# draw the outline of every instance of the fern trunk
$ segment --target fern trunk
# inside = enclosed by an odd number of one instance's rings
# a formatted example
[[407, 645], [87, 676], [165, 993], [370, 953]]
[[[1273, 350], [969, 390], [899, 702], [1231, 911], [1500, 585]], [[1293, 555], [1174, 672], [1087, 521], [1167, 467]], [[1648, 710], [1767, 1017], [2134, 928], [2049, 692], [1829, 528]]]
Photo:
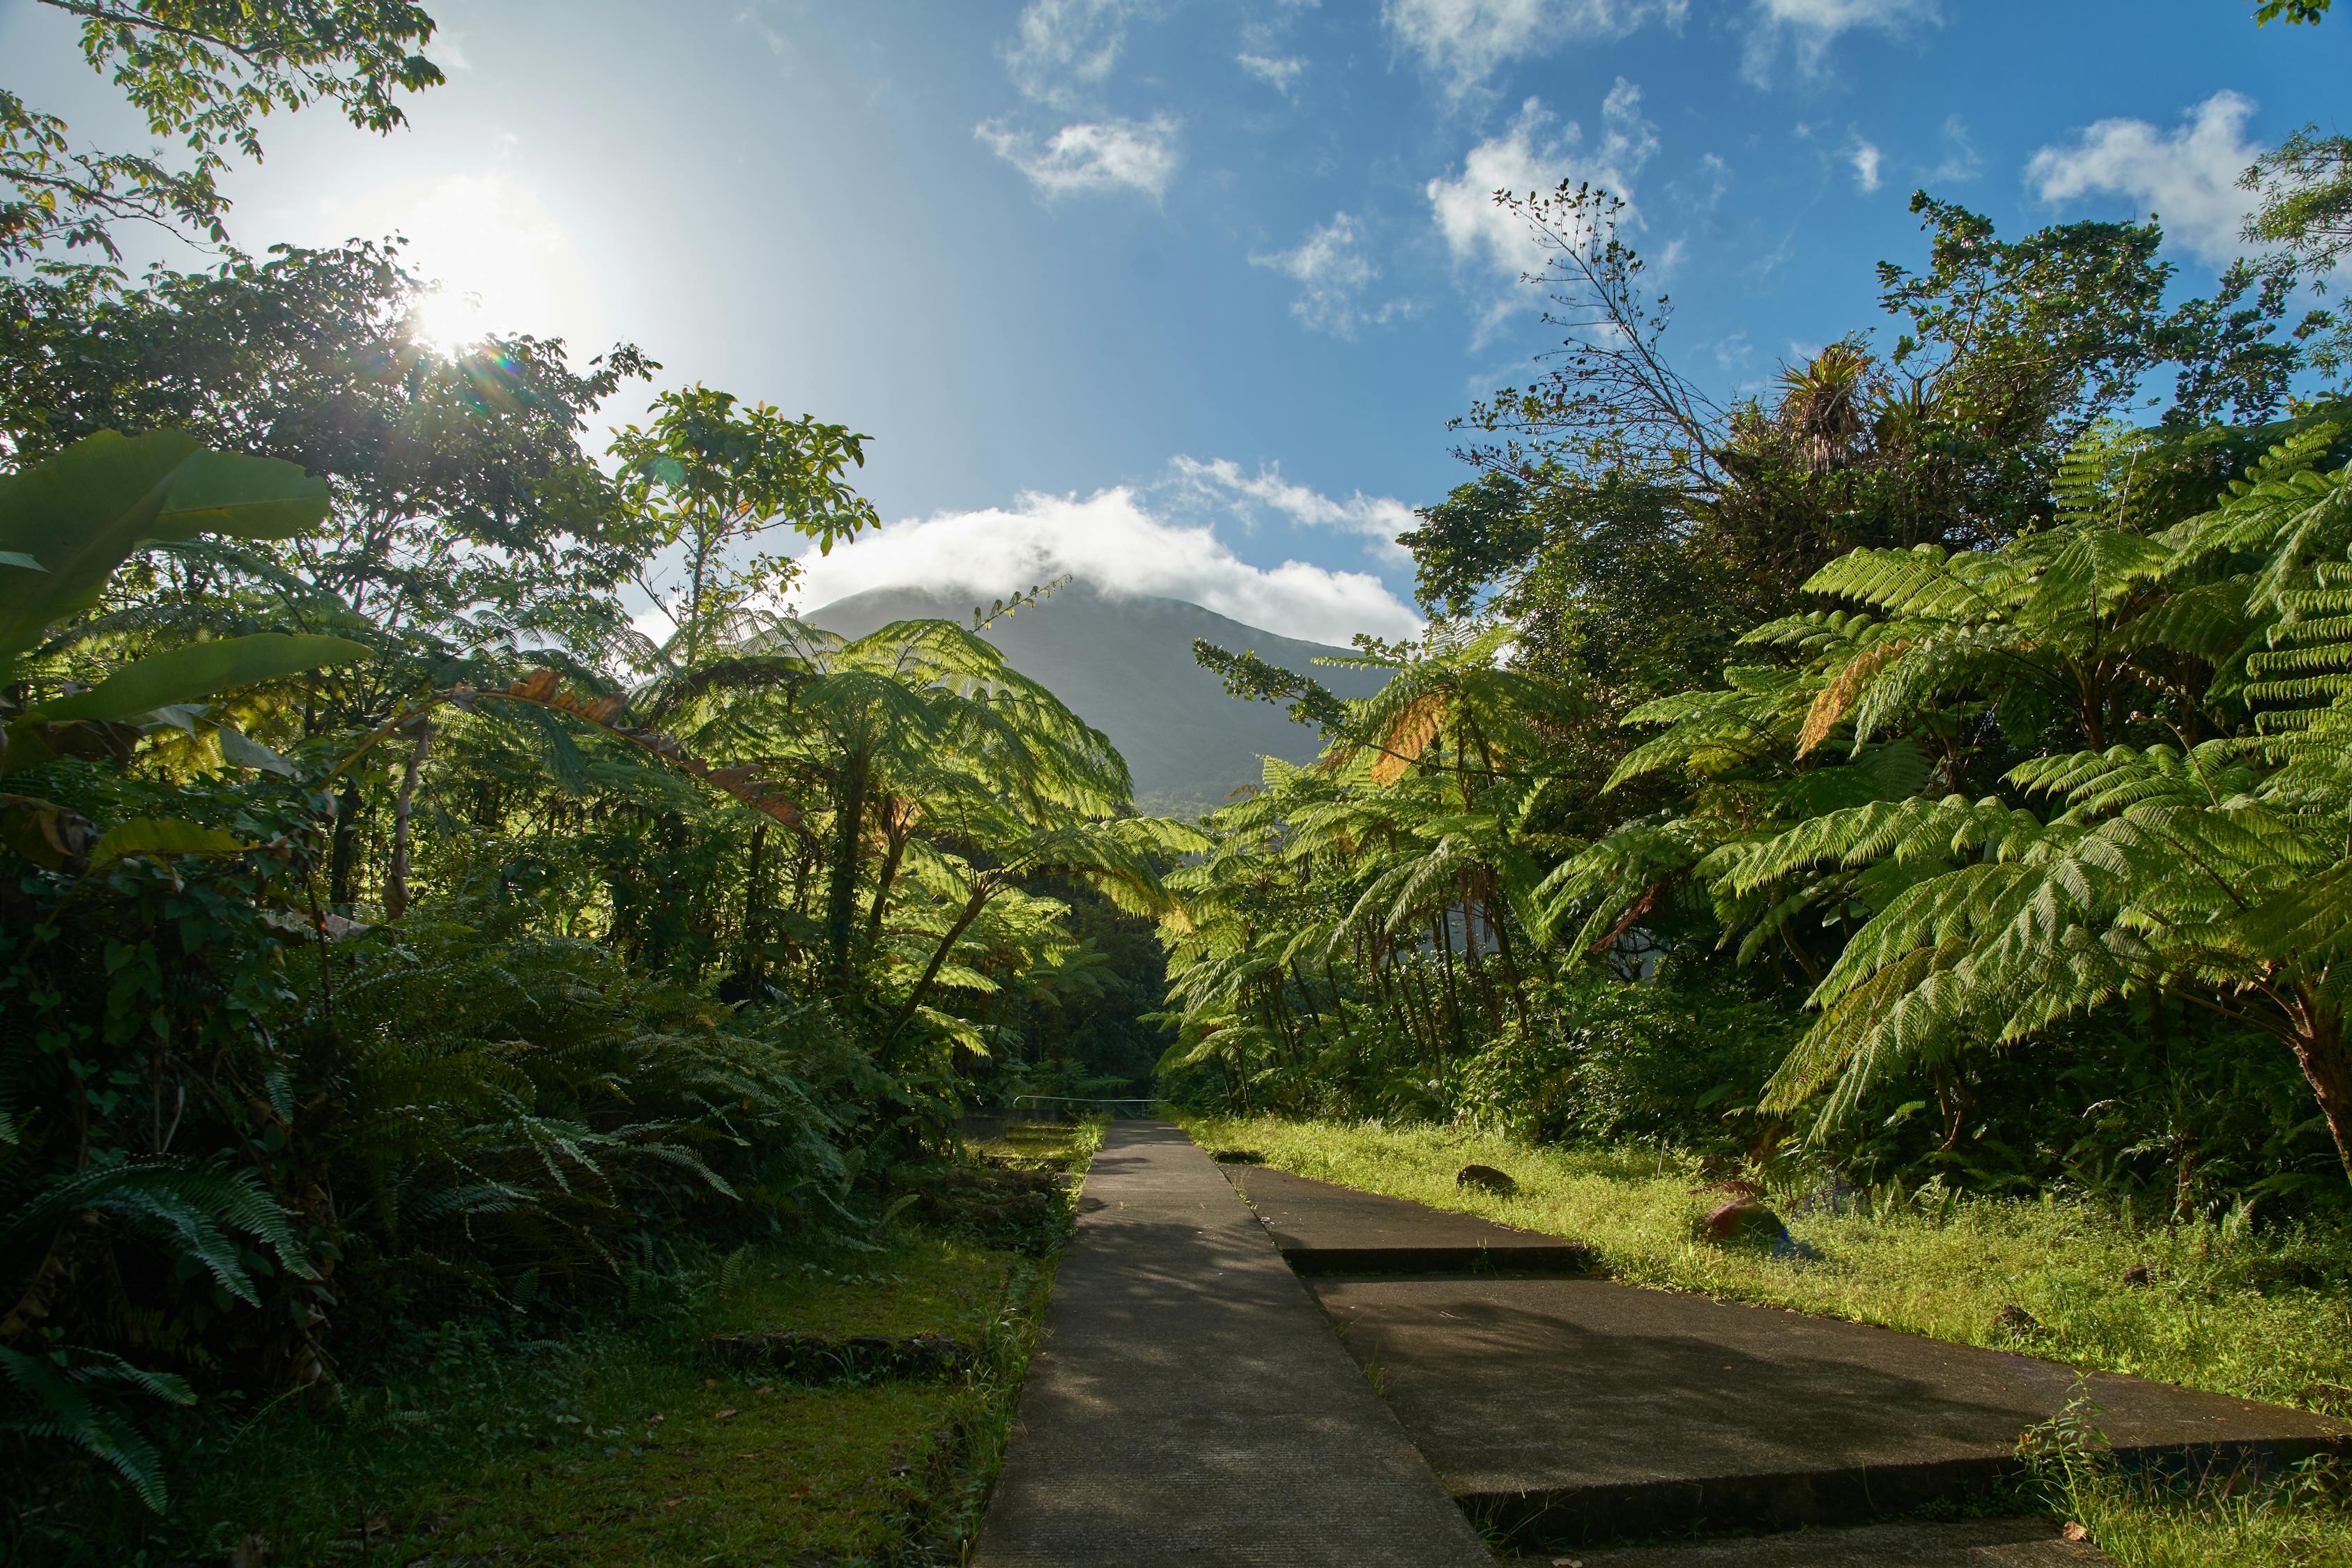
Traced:
[[853, 940], [856, 923], [856, 886], [862, 824], [871, 770], [871, 758], [861, 751], [847, 758], [836, 808], [835, 844], [828, 882], [825, 928], [834, 987], [838, 994], [848, 995], [854, 979]]
[[414, 799], [423, 767], [430, 754], [434, 733], [430, 717], [422, 721], [405, 765], [395, 802], [391, 852], [383, 900], [387, 921], [397, 921], [404, 916], [409, 902], [408, 891]]
[[2326, 1119], [2347, 1179], [2352, 1179], [2352, 1052], [2347, 1052], [2340, 1015], [2332, 1010], [2313, 1008], [2305, 1012], [2302, 1026], [2292, 1045]]

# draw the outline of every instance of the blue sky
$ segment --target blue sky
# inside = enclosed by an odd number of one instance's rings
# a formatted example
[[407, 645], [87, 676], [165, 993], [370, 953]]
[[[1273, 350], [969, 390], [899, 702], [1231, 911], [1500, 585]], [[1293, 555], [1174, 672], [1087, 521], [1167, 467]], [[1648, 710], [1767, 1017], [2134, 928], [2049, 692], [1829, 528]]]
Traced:
[[[2202, 289], [2231, 253], [2243, 198], [2231, 182], [2257, 151], [2344, 102], [2352, 22], [2257, 29], [2238, 0], [1060, 0], [635, 5], [443, 0], [436, 58], [451, 82], [410, 102], [412, 128], [378, 140], [314, 112], [268, 126], [267, 163], [234, 174], [232, 235], [246, 247], [405, 230], [423, 268], [481, 303], [454, 324], [562, 334], [583, 354], [627, 338], [665, 362], [665, 374], [850, 423], [876, 437], [864, 483], [892, 526], [810, 570], [803, 604], [891, 581], [950, 582], [995, 595], [1069, 568], [1118, 586], [1190, 598], [1277, 631], [1325, 638], [1409, 628], [1410, 571], [1392, 535], [1464, 476], [1444, 426], [1479, 390], [1520, 376], [1545, 342], [1517, 230], [1486, 203], [1491, 189], [1590, 177], [1630, 199], [1630, 233], [1677, 300], [1671, 342], [1688, 374], [1728, 392], [1875, 316], [1873, 263], [1921, 257], [1908, 195], [1918, 185], [1986, 211], [2009, 233], [2063, 219], [2162, 213], [2186, 287]], [[0, 0], [5, 79], [95, 142], [142, 140], [75, 58], [61, 18], [25, 0]]]

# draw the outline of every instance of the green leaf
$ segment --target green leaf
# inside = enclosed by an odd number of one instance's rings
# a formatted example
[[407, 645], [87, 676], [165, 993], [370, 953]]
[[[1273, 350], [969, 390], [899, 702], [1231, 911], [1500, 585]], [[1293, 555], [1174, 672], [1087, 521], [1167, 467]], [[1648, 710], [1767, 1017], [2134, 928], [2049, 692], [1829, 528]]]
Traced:
[[268, 633], [197, 643], [141, 659], [119, 669], [91, 690], [46, 705], [34, 716], [49, 721], [85, 719], [122, 720], [169, 704], [366, 656], [369, 648], [348, 639], [323, 636]]
[[215, 740], [225, 762], [232, 766], [257, 769], [290, 777], [297, 772], [293, 763], [272, 749], [254, 741], [227, 725], [222, 725], [215, 731]]
[[283, 538], [323, 521], [330, 504], [326, 482], [285, 461], [205, 451], [185, 431], [161, 431], [131, 439], [110, 431], [96, 433], [33, 468], [0, 479], [0, 558], [37, 569], [33, 575], [0, 574], [0, 674], [24, 651], [40, 643], [48, 626], [93, 603], [111, 572], [143, 542], [182, 541], [206, 531], [259, 539]]
[[143, 817], [124, 821], [104, 834], [90, 850], [89, 862], [93, 868], [129, 855], [234, 854], [251, 848], [250, 845], [225, 832], [184, 820]]
[[559, 788], [571, 797], [585, 796], [590, 787], [588, 763], [562, 721], [542, 709], [516, 703], [512, 708], [513, 716], [540, 741], [540, 757]]
[[4, 565], [41, 572], [47, 571], [36, 558], [24, 552], [13, 551], [0, 551], [0, 565]]
[[327, 481], [283, 460], [200, 449], [176, 468], [151, 538], [178, 540], [206, 532], [249, 540], [276, 540], [295, 537], [321, 522], [329, 512], [330, 494]]

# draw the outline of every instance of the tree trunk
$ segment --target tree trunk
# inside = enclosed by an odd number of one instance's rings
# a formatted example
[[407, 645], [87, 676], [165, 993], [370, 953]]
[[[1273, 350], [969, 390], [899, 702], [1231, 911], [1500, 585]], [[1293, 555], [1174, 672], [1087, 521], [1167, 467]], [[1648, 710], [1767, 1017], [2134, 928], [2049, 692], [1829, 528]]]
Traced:
[[1449, 912], [1442, 910], [1433, 920], [1433, 931], [1441, 947], [1448, 1007], [1454, 1042], [1458, 1052], [1466, 1055], [1466, 1034], [1463, 1021], [1458, 983], [1452, 951]]
[[972, 894], [956, 921], [935, 951], [925, 971], [892, 1021], [887, 1038], [894, 1035], [914, 1016], [958, 941], [992, 899], [996, 889], [984, 886]]
[[405, 765], [395, 803], [390, 861], [383, 902], [387, 921], [396, 922], [404, 917], [409, 903], [408, 884], [413, 801], [423, 766], [429, 756], [434, 734], [431, 717], [421, 720], [414, 745]]
[[761, 822], [754, 825], [749, 845], [741, 970], [747, 978], [756, 980], [762, 971], [764, 952], [761, 938], [762, 909], [762, 856], [768, 824]]
[[859, 864], [863, 818], [871, 767], [870, 756], [857, 752], [847, 760], [836, 811], [836, 843], [828, 881], [825, 926], [835, 991], [847, 996], [854, 980], [853, 942], [856, 922], [856, 875]]
[[349, 917], [352, 901], [356, 856], [357, 818], [362, 806], [362, 798], [356, 783], [347, 775], [337, 801], [330, 861], [329, 907], [338, 912]]
[[[905, 848], [910, 840], [912, 828], [910, 824], [903, 831], [890, 830], [885, 858], [877, 874], [877, 885], [870, 905], [865, 938], [865, 948], [870, 952], [877, 945], [889, 894], [901, 863]], [[887, 824], [896, 820], [887, 804], [882, 814]]]
[[2302, 1027], [2292, 1043], [2326, 1121], [2347, 1178], [2352, 1178], [2352, 1053], [2347, 1053], [2340, 1014], [2313, 1007], [2307, 1004], [2300, 1012]]

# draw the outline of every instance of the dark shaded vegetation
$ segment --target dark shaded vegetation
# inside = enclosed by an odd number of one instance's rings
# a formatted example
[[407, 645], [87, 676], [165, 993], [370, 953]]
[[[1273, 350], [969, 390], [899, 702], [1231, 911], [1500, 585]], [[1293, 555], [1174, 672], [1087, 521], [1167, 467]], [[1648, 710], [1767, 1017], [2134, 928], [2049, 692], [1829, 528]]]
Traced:
[[[412, 6], [110, 7], [85, 50], [181, 147], [179, 157], [68, 157], [61, 124], [0, 96], [0, 254], [22, 263], [0, 285], [0, 1432], [11, 1554], [110, 1562], [236, 1553], [239, 1530], [341, 1551], [338, 1497], [369, 1552], [379, 1510], [415, 1529], [408, 1494], [524, 1440], [500, 1390], [584, 1389], [639, 1351], [692, 1386], [666, 1337], [716, 1312], [745, 1267], [836, 1268], [914, 1226], [962, 1258], [1018, 1258], [1015, 1284], [992, 1283], [957, 1391], [908, 1395], [875, 1433], [846, 1414], [840, 1440], [980, 1455], [942, 1436], [996, 1409], [1018, 1376], [994, 1311], [1026, 1309], [1067, 1216], [1055, 1173], [971, 1156], [953, 1132], [962, 1103], [1150, 1068], [1162, 868], [1200, 839], [1133, 812], [1126, 764], [1108, 741], [961, 623], [908, 619], [848, 640], [781, 612], [798, 548], [830, 549], [877, 521], [855, 485], [870, 437], [700, 385], [617, 406], [659, 367], [631, 344], [589, 358], [527, 336], [440, 348], [419, 327], [430, 292], [393, 242], [270, 252], [133, 282], [110, 265], [111, 225], [151, 218], [222, 237], [216, 173], [268, 110], [327, 99], [379, 131], [400, 123], [399, 93], [434, 84], [430, 19]], [[957, 1524], [902, 1508], [938, 1487], [884, 1482], [845, 1503], [845, 1555], [951, 1549]], [[480, 1442], [392, 1442], [428, 1384], [443, 1412], [478, 1409]], [[378, 1479], [353, 1491], [287, 1447], [315, 1443]], [[227, 1453], [299, 1485], [247, 1489], [221, 1467]], [[496, 1506], [465, 1529], [532, 1533]], [[585, 440], [617, 408], [607, 450]]]

